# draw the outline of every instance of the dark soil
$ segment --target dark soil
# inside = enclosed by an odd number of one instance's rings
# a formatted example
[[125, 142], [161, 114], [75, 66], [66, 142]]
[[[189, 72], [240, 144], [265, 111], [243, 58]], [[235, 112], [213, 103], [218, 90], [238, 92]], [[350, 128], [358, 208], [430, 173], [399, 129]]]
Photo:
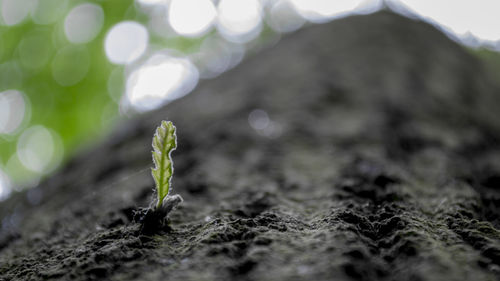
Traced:
[[[58, 173], [27, 193], [18, 193], [0, 205], [2, 228], [0, 239], [0, 280], [500, 280], [500, 90], [477, 59], [430, 25], [385, 12], [372, 15], [352, 17], [304, 29], [251, 57], [238, 67], [216, 79], [204, 82], [191, 94], [157, 111], [122, 124], [110, 138], [74, 158]], [[138, 208], [149, 206], [153, 185], [151, 175], [151, 138], [161, 119], [172, 120], [177, 126], [178, 148], [173, 154], [175, 165], [173, 192], [181, 195], [185, 200], [169, 217], [168, 225], [145, 233], [133, 218]], [[249, 125], [248, 116], [255, 108], [266, 111], [271, 122], [264, 130], [255, 130]]]

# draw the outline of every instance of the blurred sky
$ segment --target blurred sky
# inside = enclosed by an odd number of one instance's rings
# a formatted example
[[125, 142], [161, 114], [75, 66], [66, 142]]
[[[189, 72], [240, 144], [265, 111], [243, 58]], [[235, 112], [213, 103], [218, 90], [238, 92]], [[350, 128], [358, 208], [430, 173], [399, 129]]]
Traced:
[[[99, 135], [117, 119], [157, 108], [192, 91], [201, 79], [213, 78], [237, 65], [256, 45], [277, 41], [283, 33], [292, 32], [306, 25], [323, 23], [351, 14], [364, 14], [376, 11], [386, 5], [394, 10], [412, 17], [420, 17], [438, 26], [453, 38], [471, 46], [483, 46], [500, 51], [500, 0], [480, 0], [476, 1], [454, 0], [333, 0], [135, 0], [84, 1], [76, 0], [0, 0], [0, 200], [4, 199], [14, 190], [19, 190], [36, 185], [42, 177], [56, 169], [73, 150], [87, 140]], [[249, 126], [264, 133], [267, 125], [265, 112], [255, 111], [249, 115]]]

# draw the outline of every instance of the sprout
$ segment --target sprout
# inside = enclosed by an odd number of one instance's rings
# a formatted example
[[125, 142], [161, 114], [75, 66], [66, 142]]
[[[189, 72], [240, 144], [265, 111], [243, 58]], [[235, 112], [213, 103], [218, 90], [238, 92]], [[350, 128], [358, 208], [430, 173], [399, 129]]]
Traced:
[[134, 212], [134, 221], [138, 222], [142, 225], [140, 231], [143, 234], [153, 234], [163, 230], [169, 229], [168, 221], [167, 217], [169, 213], [177, 207], [183, 200], [180, 195], [169, 195], [171, 180], [173, 173], [173, 162], [171, 158], [171, 152], [176, 149], [177, 145], [176, 134], [176, 128], [171, 121], [162, 121], [160, 126], [157, 128], [152, 141], [153, 150], [152, 155], [155, 166], [152, 170], [152, 175], [156, 185], [156, 202], [154, 198], [148, 208], [140, 208]]
[[177, 148], [176, 128], [171, 121], [162, 121], [160, 126], [156, 130], [152, 143], [153, 150], [152, 155], [155, 166], [152, 170], [152, 175], [156, 184], [157, 198], [156, 209], [161, 209], [164, 199], [168, 196], [171, 183], [171, 179], [173, 174], [173, 162], [171, 158], [171, 152]]

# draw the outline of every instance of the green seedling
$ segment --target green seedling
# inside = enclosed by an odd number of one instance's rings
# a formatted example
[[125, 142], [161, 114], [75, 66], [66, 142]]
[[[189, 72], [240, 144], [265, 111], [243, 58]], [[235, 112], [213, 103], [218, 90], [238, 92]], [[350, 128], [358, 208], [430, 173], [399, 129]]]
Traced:
[[155, 167], [152, 170], [152, 175], [155, 181], [157, 197], [156, 208], [157, 210], [162, 207], [164, 199], [168, 196], [171, 184], [171, 179], [174, 171], [173, 166], [173, 162], [171, 156], [171, 152], [176, 149], [177, 145], [176, 128], [171, 121], [162, 121], [160, 126], [157, 128], [152, 141], [152, 148], [153, 146], [152, 156]]
[[141, 233], [146, 234], [152, 234], [169, 228], [167, 218], [168, 214], [180, 204], [183, 200], [180, 195], [169, 195], [171, 189], [171, 181], [174, 170], [171, 156], [171, 152], [176, 149], [177, 145], [176, 132], [176, 128], [171, 121], [162, 121], [160, 126], [157, 128], [152, 141], [152, 148], [153, 146], [152, 156], [154, 164], [154, 168], [152, 168], [152, 174], [155, 184], [155, 191], [156, 195], [148, 208], [141, 208], [134, 213], [134, 221], [142, 223]]

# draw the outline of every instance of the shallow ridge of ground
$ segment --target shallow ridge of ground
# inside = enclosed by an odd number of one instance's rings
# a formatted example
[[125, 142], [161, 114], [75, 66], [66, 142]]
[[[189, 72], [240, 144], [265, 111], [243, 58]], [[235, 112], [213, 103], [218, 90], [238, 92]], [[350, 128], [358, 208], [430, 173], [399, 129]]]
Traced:
[[[27, 193], [19, 193], [0, 205], [2, 228], [0, 235], [0, 280], [383, 280], [500, 280], [500, 166], [499, 89], [479, 61], [431, 26], [387, 12], [380, 12], [372, 15], [348, 17], [325, 25], [308, 27], [283, 39], [280, 43], [253, 56], [236, 68], [216, 79], [204, 82], [191, 94], [153, 113], [142, 115], [118, 128], [109, 139], [76, 156], [58, 173]], [[175, 166], [172, 192], [181, 194], [185, 201], [169, 218], [170, 227], [146, 236], [133, 218], [136, 208], [148, 206], [152, 195], [153, 180], [150, 175], [152, 134], [161, 119], [171, 120], [177, 125], [179, 147], [173, 154]], [[263, 130], [249, 126], [248, 115], [256, 109], [265, 111], [269, 119]]]

